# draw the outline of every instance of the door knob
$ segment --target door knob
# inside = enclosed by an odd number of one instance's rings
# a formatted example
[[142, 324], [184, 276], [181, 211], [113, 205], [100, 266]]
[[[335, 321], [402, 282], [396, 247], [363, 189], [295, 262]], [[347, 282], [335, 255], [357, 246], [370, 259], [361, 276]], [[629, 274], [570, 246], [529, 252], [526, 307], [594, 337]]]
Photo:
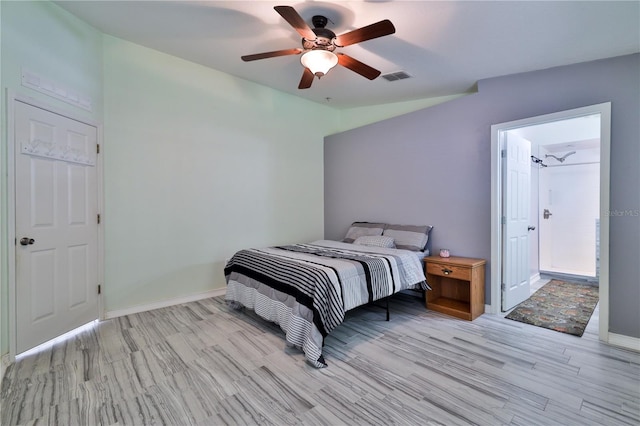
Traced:
[[530, 226], [532, 225], [528, 226], [528, 231], [532, 231], [536, 229], [535, 226]]
[[35, 240], [32, 238], [24, 237], [20, 239], [20, 244], [24, 246], [29, 245], [31, 245], [35, 243]]

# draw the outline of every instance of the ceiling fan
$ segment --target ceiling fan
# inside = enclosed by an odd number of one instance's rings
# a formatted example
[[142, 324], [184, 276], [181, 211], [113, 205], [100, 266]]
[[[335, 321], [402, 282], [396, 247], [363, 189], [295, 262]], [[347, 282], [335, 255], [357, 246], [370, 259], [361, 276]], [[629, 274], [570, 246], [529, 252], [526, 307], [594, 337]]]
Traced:
[[304, 69], [298, 88], [303, 89], [311, 87], [314, 77], [320, 78], [336, 65], [341, 65], [371, 80], [381, 75], [379, 71], [343, 53], [335, 53], [335, 49], [395, 33], [395, 26], [387, 19], [337, 36], [334, 32], [325, 27], [328, 21], [326, 17], [319, 15], [313, 16], [312, 21], [314, 28], [310, 28], [294, 8], [289, 6], [275, 6], [274, 8], [302, 37], [302, 48], [296, 48], [280, 50], [242, 56], [242, 61], [251, 61], [281, 56], [302, 54], [300, 59]]

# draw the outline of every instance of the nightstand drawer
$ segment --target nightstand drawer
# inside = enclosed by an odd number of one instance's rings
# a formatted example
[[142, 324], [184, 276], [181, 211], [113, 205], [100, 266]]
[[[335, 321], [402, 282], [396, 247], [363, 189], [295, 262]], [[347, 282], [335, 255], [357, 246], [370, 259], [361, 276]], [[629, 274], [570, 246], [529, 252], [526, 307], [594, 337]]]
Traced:
[[445, 265], [443, 264], [429, 263], [425, 266], [427, 266], [427, 274], [431, 274], [441, 276], [449, 277], [464, 280], [471, 280], [471, 269], [467, 267], [461, 267], [449, 264]]

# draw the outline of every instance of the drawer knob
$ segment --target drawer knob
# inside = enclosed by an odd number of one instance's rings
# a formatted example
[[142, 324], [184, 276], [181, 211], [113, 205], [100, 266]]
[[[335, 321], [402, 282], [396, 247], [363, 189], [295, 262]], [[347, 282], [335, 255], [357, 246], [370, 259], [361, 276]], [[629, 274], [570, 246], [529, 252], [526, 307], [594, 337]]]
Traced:
[[443, 274], [448, 275], [453, 272], [452, 270], [445, 268], [442, 269]]

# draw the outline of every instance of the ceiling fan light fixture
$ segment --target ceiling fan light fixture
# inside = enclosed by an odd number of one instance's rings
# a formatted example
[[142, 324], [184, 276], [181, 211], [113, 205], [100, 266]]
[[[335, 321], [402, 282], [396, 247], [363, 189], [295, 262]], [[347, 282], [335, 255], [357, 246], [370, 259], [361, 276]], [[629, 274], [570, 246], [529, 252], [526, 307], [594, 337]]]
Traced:
[[303, 66], [307, 68], [315, 75], [319, 77], [324, 75], [332, 68], [338, 64], [338, 56], [329, 50], [315, 49], [317, 50], [310, 50], [306, 52], [301, 56], [300, 60]]

